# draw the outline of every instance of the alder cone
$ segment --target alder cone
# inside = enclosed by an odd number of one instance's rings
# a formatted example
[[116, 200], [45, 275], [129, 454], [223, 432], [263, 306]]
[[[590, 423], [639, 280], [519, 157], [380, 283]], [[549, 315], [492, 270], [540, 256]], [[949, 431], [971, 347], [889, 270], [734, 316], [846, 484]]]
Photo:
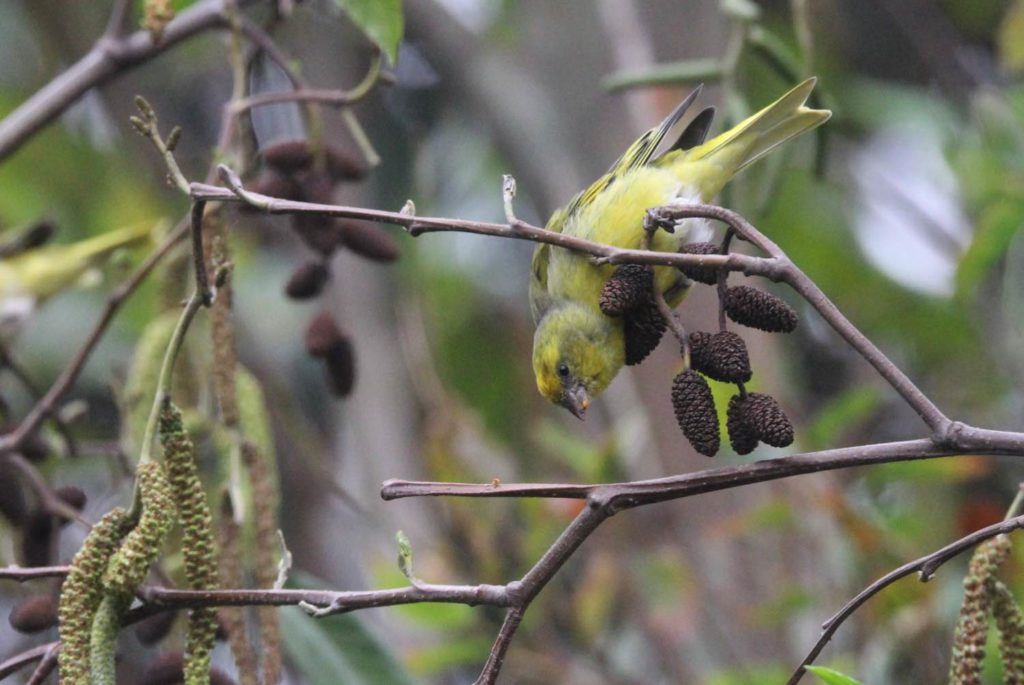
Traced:
[[[711, 267], [701, 266], [683, 266], [678, 269], [688, 278], [694, 281], [710, 285], [716, 285], [718, 278], [719, 270]], [[720, 249], [718, 245], [712, 242], [697, 242], [685, 244], [681, 247], [679, 253], [706, 255], [719, 254]]]
[[48, 441], [37, 433], [30, 433], [22, 442], [18, 450], [25, 458], [34, 463], [38, 463], [50, 456], [52, 450]]
[[155, 644], [162, 640], [170, 631], [177, 617], [177, 612], [173, 611], [163, 611], [146, 618], [138, 622], [134, 627], [134, 631], [140, 643], [146, 646], [150, 646]]
[[[301, 188], [293, 179], [272, 170], [260, 174], [250, 182], [247, 189], [255, 193], [288, 200], [299, 200], [302, 196]], [[241, 208], [247, 208], [256, 211], [254, 207], [243, 203]]]
[[667, 328], [667, 323], [661, 314], [653, 298], [649, 298], [644, 304], [623, 317], [625, 352], [625, 364], [630, 365], [635, 365], [640, 363], [656, 348]]
[[305, 347], [310, 356], [319, 357], [325, 356], [337, 342], [345, 337], [331, 315], [326, 312], [321, 312], [308, 325], [305, 336]]
[[[77, 512], [81, 512], [84, 508], [87, 502], [87, 497], [83, 490], [77, 486], [71, 485], [67, 485], [57, 488], [54, 492], [56, 496]], [[58, 521], [63, 525], [69, 522], [68, 518], [60, 516]]]
[[769, 332], [793, 332], [799, 321], [796, 311], [780, 298], [767, 292], [748, 286], [735, 286], [727, 289], [723, 304], [726, 314], [737, 323]]
[[746, 430], [762, 442], [774, 447], [787, 447], [794, 441], [794, 430], [792, 424], [776, 400], [769, 395], [761, 393], [749, 393], [745, 397], [735, 396], [730, 402], [729, 416], [732, 423], [735, 410], [735, 421], [738, 431]]
[[355, 380], [355, 356], [353, 347], [349, 338], [344, 337], [333, 345], [323, 357], [328, 378], [329, 387], [334, 394], [339, 397], [344, 397], [350, 394], [354, 386]]
[[52, 545], [55, 523], [53, 516], [42, 510], [37, 510], [29, 514], [23, 527], [22, 548], [22, 562], [24, 566], [33, 567], [50, 565], [52, 558]]
[[747, 423], [744, 413], [744, 398], [740, 395], [735, 395], [730, 400], [727, 413], [727, 429], [731, 447], [738, 455], [747, 455], [757, 447], [759, 441], [757, 435]]
[[337, 225], [336, 220], [329, 216], [313, 214], [294, 214], [292, 218], [292, 229], [307, 246], [324, 257], [330, 257], [342, 243], [342, 232]]
[[692, 368], [717, 381], [733, 383], [749, 381], [752, 375], [747, 349], [741, 337], [735, 333], [728, 331], [721, 331], [713, 334], [708, 332], [694, 332], [689, 335]]
[[307, 329], [305, 342], [307, 351], [310, 355], [323, 360], [329, 386], [333, 394], [339, 397], [347, 396], [354, 387], [355, 377], [355, 354], [350, 338], [342, 332], [330, 315], [325, 312], [314, 318]]
[[332, 145], [327, 145], [324, 150], [327, 170], [332, 179], [336, 181], [357, 181], [366, 177], [368, 173], [368, 167], [353, 155], [347, 151]]
[[792, 424], [776, 400], [769, 395], [760, 393], [750, 393], [747, 399], [745, 411], [747, 423], [756, 433], [761, 441], [774, 447], [786, 447], [794, 441], [794, 430]]
[[17, 477], [14, 467], [6, 460], [0, 460], [0, 513], [14, 526], [20, 526], [24, 521], [28, 512], [28, 506], [22, 486]]
[[688, 369], [677, 375], [673, 381], [672, 401], [677, 421], [684, 435], [697, 452], [706, 456], [715, 456], [720, 446], [720, 434], [717, 415], [712, 394], [707, 382], [704, 377], [692, 369]]
[[650, 299], [653, 286], [653, 271], [643, 265], [628, 264], [618, 267], [604, 285], [599, 300], [600, 310], [606, 315], [616, 317], [621, 316], [642, 306]]
[[285, 286], [285, 293], [290, 299], [303, 300], [313, 298], [319, 295], [330, 278], [329, 268], [322, 261], [312, 261], [299, 266], [292, 274]]
[[399, 249], [397, 241], [384, 229], [369, 223], [349, 220], [335, 222], [339, 230], [342, 244], [354, 253], [372, 261], [387, 263], [397, 260], [399, 256]]
[[18, 602], [12, 609], [9, 615], [9, 622], [12, 628], [22, 633], [29, 634], [43, 631], [57, 625], [58, 619], [58, 606], [56, 598], [47, 594], [40, 594], [27, 597]]
[[265, 162], [276, 170], [285, 174], [292, 174], [309, 168], [312, 162], [312, 153], [307, 142], [303, 140], [290, 140], [276, 143], [262, 149], [262, 155]]

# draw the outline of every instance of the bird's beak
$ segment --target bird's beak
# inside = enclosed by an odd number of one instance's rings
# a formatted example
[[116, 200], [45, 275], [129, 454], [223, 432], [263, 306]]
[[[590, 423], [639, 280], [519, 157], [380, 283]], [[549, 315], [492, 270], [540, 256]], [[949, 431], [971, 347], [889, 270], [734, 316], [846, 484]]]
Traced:
[[590, 403], [589, 397], [584, 387], [580, 384], [575, 384], [567, 388], [563, 397], [562, 405], [580, 420], [584, 420], [586, 411]]

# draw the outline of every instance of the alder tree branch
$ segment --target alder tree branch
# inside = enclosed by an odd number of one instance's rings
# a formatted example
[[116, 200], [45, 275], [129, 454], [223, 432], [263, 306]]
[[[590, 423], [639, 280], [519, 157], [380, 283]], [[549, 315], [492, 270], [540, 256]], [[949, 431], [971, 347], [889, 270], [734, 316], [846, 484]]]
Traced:
[[[395, 212], [285, 200], [249, 192], [231, 169], [221, 164], [220, 176], [227, 189], [193, 182], [190, 186], [193, 201], [242, 202], [268, 214], [309, 213], [397, 224], [414, 236], [432, 232], [463, 232], [544, 243], [590, 255], [596, 264], [636, 264], [716, 267], [723, 271], [738, 271], [787, 284], [824, 318], [842, 339], [855, 349], [919, 415], [930, 432], [921, 439], [826, 450], [648, 481], [602, 485], [429, 483], [392, 480], [383, 484], [381, 494], [385, 500], [414, 496], [536, 497], [587, 498], [588, 505], [522, 580], [508, 584], [514, 598], [477, 683], [495, 682], [513, 636], [530, 602], [586, 538], [609, 516], [624, 509], [801, 474], [871, 464], [972, 454], [1024, 456], [1024, 433], [983, 429], [949, 419], [884, 353], [851, 323], [804, 272], [774, 243], [739, 214], [722, 207], [700, 204], [667, 206], [649, 209], [648, 222], [666, 227], [686, 218], [717, 219], [768, 256], [758, 257], [730, 253], [705, 255], [653, 252], [648, 249], [629, 250], [596, 243], [533, 226], [516, 218], [512, 209], [516, 182], [509, 176], [502, 183], [507, 224], [416, 216], [411, 202], [401, 212]], [[991, 531], [986, 530], [953, 543], [920, 563], [932, 569], [950, 556], [976, 543]], [[871, 595], [899, 576], [910, 565], [893, 572], [891, 579], [872, 589]], [[676, 320], [662, 301], [658, 306], [671, 324]], [[816, 655], [820, 647], [800, 667], [800, 672]], [[672, 327], [677, 336], [686, 336], [682, 328]]]
[[173, 48], [183, 41], [207, 30], [227, 28], [223, 0], [201, 0], [183, 11], [168, 24], [159, 41], [155, 41], [149, 31], [141, 30], [126, 35], [122, 34], [126, 13], [130, 12], [131, 3], [119, 1], [115, 5], [106, 31], [81, 59], [36, 92], [0, 122], [0, 161], [8, 157], [40, 130], [64, 112], [87, 92]]
[[[515, 185], [510, 176], [505, 183], [506, 224], [416, 216], [412, 207], [396, 212], [284, 200], [247, 191], [231, 168], [221, 165], [217, 171], [226, 187], [177, 181], [192, 201], [191, 222], [183, 222], [126, 282], [111, 295], [104, 313], [72, 361], [13, 432], [0, 437], [0, 458], [16, 451], [68, 391], [121, 304], [192, 224], [195, 238], [206, 202], [243, 202], [269, 214], [317, 214], [397, 224], [413, 236], [436, 232], [463, 232], [544, 243], [589, 255], [595, 264], [634, 264], [711, 267], [786, 283], [826, 320], [841, 338], [863, 356], [924, 421], [930, 434], [919, 439], [827, 450], [645, 481], [599, 485], [427, 483], [391, 480], [383, 484], [381, 495], [386, 500], [412, 496], [549, 497], [587, 499], [585, 507], [522, 578], [503, 585], [440, 585], [417, 583], [401, 589], [345, 592], [273, 589], [194, 591], [143, 586], [138, 593], [143, 605], [129, 612], [129, 622], [163, 611], [209, 606], [300, 605], [317, 618], [366, 608], [418, 602], [451, 602], [502, 607], [509, 610], [476, 683], [495, 683], [522, 617], [534, 599], [597, 528], [618, 511], [714, 491], [820, 471], [890, 462], [973, 454], [1024, 456], [1024, 434], [979, 428], [950, 420], [889, 358], [861, 333], [783, 251], [739, 214], [718, 206], [699, 204], [652, 208], [651, 221], [667, 224], [692, 217], [719, 220], [766, 255], [761, 257], [733, 253], [702, 255], [622, 249], [543, 229], [517, 219], [511, 209]], [[235, 99], [226, 105], [219, 150], [230, 142], [232, 122], [244, 111], [273, 102], [294, 101], [345, 107], [361, 97], [380, 77], [379, 62], [352, 92], [310, 89], [270, 37], [243, 17], [231, 14], [224, 0], [201, 0], [170, 22], [158, 44], [146, 30], [123, 34], [130, 3], [116, 0], [106, 32], [86, 55], [0, 122], [0, 160], [4, 159], [89, 90], [206, 30], [235, 28], [285, 70], [297, 90]], [[1024, 525], [1024, 516], [973, 533], [928, 556], [894, 570], [862, 592], [826, 623], [822, 637], [798, 668], [796, 680], [846, 618], [868, 598], [896, 580], [918, 569], [926, 577], [951, 557], [982, 540]], [[51, 661], [58, 644], [49, 642], [0, 663], [0, 679], [33, 661]], [[20, 581], [63, 575], [67, 567], [0, 568], [0, 577]], [[359, 126], [345, 119], [359, 140]]]

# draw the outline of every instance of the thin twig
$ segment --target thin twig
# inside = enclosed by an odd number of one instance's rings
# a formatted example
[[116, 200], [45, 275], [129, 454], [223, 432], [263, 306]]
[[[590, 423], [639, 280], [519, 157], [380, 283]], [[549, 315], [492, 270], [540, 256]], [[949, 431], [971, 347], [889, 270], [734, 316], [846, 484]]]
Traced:
[[55, 641], [31, 648], [11, 657], [0, 663], [0, 680], [20, 670], [26, 666], [47, 656], [51, 650], [58, 646], [59, 642]]
[[[0, 365], [7, 368], [18, 381], [29, 393], [33, 402], [38, 402], [42, 396], [42, 392], [38, 387], [24, 368], [16, 360], [5, 345], [0, 344]], [[56, 407], [47, 412], [47, 416], [51, 421], [64, 442], [67, 455], [72, 458], [77, 457], [79, 452], [77, 442]]]
[[45, 653], [28, 680], [26, 681], [26, 685], [41, 685], [57, 666], [58, 662], [58, 656], [60, 649], [60, 643], [50, 643], [48, 650]]
[[226, 25], [222, 12], [223, 0], [201, 0], [182, 12], [167, 25], [158, 44], [148, 32], [143, 30], [119, 37], [107, 34], [100, 38], [81, 59], [36, 92], [0, 122], [0, 160], [7, 158], [36, 133], [63, 113], [83, 95], [93, 88], [104, 84], [113, 78], [173, 48], [184, 40], [210, 29], [224, 29]]
[[823, 633], [789, 679], [786, 685], [795, 685], [802, 677], [807, 666], [812, 663], [843, 622], [871, 597], [894, 582], [915, 572], [919, 572], [921, 582], [927, 582], [941, 565], [968, 549], [972, 548], [981, 542], [1000, 534], [1007, 534], [1024, 526], [1024, 516], [1017, 516], [981, 529], [946, 546], [937, 551], [908, 563], [884, 575], [860, 592], [822, 625]]

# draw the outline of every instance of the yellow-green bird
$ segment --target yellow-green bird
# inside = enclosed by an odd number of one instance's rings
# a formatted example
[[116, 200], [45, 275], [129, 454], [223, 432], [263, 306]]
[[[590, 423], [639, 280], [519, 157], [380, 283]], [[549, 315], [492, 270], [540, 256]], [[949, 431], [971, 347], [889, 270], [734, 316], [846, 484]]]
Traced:
[[[656, 158], [654, 153], [671, 127], [679, 121], [701, 91], [696, 89], [659, 125], [636, 140], [606, 174], [552, 215], [546, 228], [619, 248], [636, 249], [642, 244], [644, 213], [650, 208], [673, 203], [709, 203], [725, 184], [738, 172], [784, 142], [827, 121], [832, 112], [804, 106], [816, 82], [812, 78], [802, 82], [773, 103], [715, 138], [704, 141], [715, 111], [706, 108], [689, 123], [673, 146]], [[626, 361], [623, 318], [603, 315], [598, 304], [602, 288], [615, 269], [612, 265], [594, 265], [588, 256], [541, 243], [534, 252], [530, 285], [530, 303], [535, 325], [533, 364], [539, 391], [545, 397], [582, 419], [591, 399], [605, 389]], [[672, 307], [680, 304], [690, 284], [679, 270], [669, 267], [654, 267], [654, 284]], [[688, 240], [690, 231], [685, 223], [672, 234], [660, 230], [653, 238], [652, 250], [675, 252]]]
[[0, 261], [0, 332], [10, 333], [42, 302], [76, 283], [89, 271], [117, 250], [142, 243], [150, 239], [152, 226], [147, 224], [118, 229], [71, 244], [46, 245], [25, 250]]

